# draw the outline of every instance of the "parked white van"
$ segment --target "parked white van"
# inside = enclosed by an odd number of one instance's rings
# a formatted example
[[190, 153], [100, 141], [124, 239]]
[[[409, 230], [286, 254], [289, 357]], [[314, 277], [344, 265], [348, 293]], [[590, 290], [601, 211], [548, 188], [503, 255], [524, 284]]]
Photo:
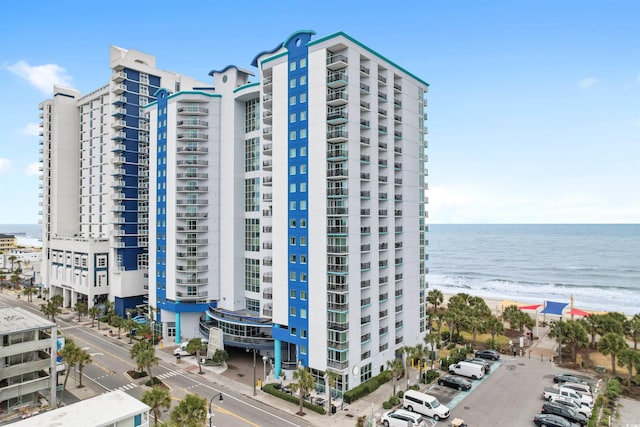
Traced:
[[449, 417], [450, 413], [449, 409], [438, 401], [438, 399], [430, 395], [413, 390], [407, 390], [404, 395], [403, 404], [403, 408], [435, 419], [436, 420], [445, 419]]
[[468, 377], [474, 379], [481, 379], [484, 375], [484, 371], [483, 366], [469, 362], [461, 361], [460, 363], [449, 365], [449, 373]]

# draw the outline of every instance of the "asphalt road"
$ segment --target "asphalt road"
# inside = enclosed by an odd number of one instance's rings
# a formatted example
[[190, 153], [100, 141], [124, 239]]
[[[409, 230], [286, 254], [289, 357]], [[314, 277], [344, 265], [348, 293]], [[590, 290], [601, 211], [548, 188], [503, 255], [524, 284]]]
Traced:
[[[245, 397], [228, 387], [207, 380], [198, 374], [166, 363], [161, 363], [152, 369], [153, 376], [158, 377], [170, 388], [173, 403], [172, 408], [188, 393], [200, 395], [210, 400], [213, 396], [212, 407], [214, 415], [213, 424], [219, 426], [249, 427], [268, 426], [300, 426], [299, 419], [287, 413]], [[142, 384], [146, 380], [132, 380], [125, 372], [137, 368], [129, 355], [130, 349], [127, 338], [106, 337], [94, 328], [79, 325], [74, 321], [69, 321], [70, 315], [55, 319], [60, 333], [74, 340], [77, 345], [85, 349], [91, 354], [93, 362], [83, 368], [83, 384], [99, 394], [119, 389], [134, 397], [139, 399], [148, 388]], [[18, 306], [37, 314], [42, 315], [35, 305], [27, 302], [22, 298], [18, 300], [13, 292], [3, 291], [0, 295], [0, 306]], [[68, 389], [75, 387], [75, 373], [72, 373], [67, 385]], [[65, 403], [71, 403], [76, 399], [65, 397]], [[217, 395], [223, 393], [223, 402], [218, 401]], [[166, 410], [163, 418], [169, 414]]]

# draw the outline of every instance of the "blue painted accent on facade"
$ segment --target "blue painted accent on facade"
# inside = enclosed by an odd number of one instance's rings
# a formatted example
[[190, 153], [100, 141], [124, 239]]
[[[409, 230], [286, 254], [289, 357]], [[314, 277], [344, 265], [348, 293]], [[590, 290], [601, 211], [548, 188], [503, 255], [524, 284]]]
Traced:
[[220, 70], [211, 70], [208, 74], [208, 75], [214, 77], [212, 76], [216, 73], [222, 73], [228, 70], [233, 68], [239, 71], [243, 72], [248, 73], [251, 75], [253, 75], [252, 73], [247, 70], [243, 70], [236, 66], [231, 64], [227, 66]]
[[175, 326], [176, 330], [175, 341], [176, 345], [181, 343], [181, 313], [176, 311], [175, 316]]
[[115, 311], [122, 317], [126, 318], [126, 311], [129, 307], [133, 309], [137, 307], [136, 306], [144, 304], [145, 297], [143, 295], [139, 296], [123, 298], [115, 296], [114, 303]]
[[155, 94], [157, 98], [157, 121], [158, 122], [156, 152], [157, 157], [156, 168], [156, 206], [152, 207], [154, 213], [156, 217], [156, 275], [155, 279], [156, 287], [156, 299], [158, 309], [163, 308], [166, 297], [166, 200], [166, 178], [166, 146], [167, 142], [166, 135], [167, 104], [168, 92], [166, 89], [160, 89]]
[[258, 62], [257, 62], [259, 58], [260, 57], [264, 55], [274, 53], [276, 52], [283, 47], [283, 43], [279, 43], [277, 46], [270, 50], [263, 51], [256, 55], [253, 60], [252, 59], [251, 65], [255, 67], [258, 67]]
[[[301, 155], [301, 147], [307, 152], [308, 145], [308, 120], [300, 120], [300, 113], [304, 112], [308, 117], [308, 84], [301, 84], [301, 76], [308, 80], [308, 51], [307, 44], [313, 32], [302, 31], [293, 34], [283, 45], [288, 51], [288, 118], [295, 113], [296, 117], [295, 123], [289, 120], [288, 129], [288, 149], [290, 153], [295, 149], [296, 156], [288, 155], [289, 172], [288, 179], [288, 219], [290, 225], [288, 229], [288, 251], [289, 261], [295, 256], [296, 262], [288, 263], [289, 273], [288, 294], [295, 290], [296, 298], [289, 298], [288, 326], [296, 330], [296, 336], [279, 334], [278, 339], [296, 344], [297, 360], [304, 366], [308, 366], [308, 312], [309, 308], [308, 299], [300, 299], [300, 293], [304, 292], [308, 295], [308, 210], [308, 193], [300, 191], [302, 183], [308, 188], [308, 157]], [[301, 338], [300, 331], [307, 331], [307, 338]], [[303, 257], [307, 262], [302, 263]], [[294, 184], [295, 190], [291, 191]]]

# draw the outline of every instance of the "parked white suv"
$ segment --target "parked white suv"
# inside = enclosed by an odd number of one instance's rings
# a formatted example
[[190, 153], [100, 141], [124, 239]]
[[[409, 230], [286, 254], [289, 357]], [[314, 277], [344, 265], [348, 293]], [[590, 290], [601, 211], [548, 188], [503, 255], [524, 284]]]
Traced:
[[402, 409], [397, 409], [395, 410], [389, 411], [383, 414], [381, 418], [382, 424], [386, 427], [427, 427], [423, 417], [419, 414], [415, 413]]

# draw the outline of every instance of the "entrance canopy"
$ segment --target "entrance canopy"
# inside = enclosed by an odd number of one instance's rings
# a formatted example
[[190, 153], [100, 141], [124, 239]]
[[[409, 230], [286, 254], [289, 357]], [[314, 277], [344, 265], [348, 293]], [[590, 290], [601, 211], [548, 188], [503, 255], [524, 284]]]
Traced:
[[547, 314], [557, 315], [561, 316], [565, 307], [569, 304], [568, 303], [564, 303], [558, 302], [547, 301], [545, 307], [540, 313]]

